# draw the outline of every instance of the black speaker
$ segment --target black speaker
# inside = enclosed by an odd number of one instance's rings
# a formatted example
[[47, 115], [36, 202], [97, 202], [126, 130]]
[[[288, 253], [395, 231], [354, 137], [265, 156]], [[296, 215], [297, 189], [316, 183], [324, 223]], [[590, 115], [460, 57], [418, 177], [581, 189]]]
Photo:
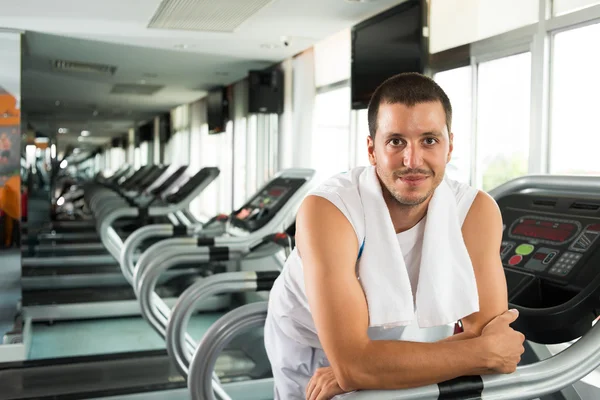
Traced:
[[136, 132], [136, 147], [138, 147], [141, 142], [152, 142], [154, 138], [154, 121], [152, 120], [139, 126]]
[[276, 69], [265, 71], [249, 71], [249, 113], [273, 113], [280, 114], [283, 112], [284, 94], [284, 89], [283, 74], [281, 70]]
[[165, 112], [159, 116], [159, 136], [161, 144], [167, 144], [172, 134], [171, 117], [171, 112]]

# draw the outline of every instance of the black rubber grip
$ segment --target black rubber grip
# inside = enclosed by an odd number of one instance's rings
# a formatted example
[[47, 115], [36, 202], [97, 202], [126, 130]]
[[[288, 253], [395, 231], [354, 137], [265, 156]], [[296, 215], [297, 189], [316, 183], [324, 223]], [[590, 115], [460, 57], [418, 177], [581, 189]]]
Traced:
[[202, 247], [210, 247], [215, 245], [215, 239], [213, 238], [198, 238], [197, 241], [197, 246]]
[[173, 226], [173, 237], [178, 237], [187, 236], [188, 234], [188, 227], [183, 225], [175, 225], [177, 226]]
[[278, 277], [280, 275], [279, 271], [256, 271], [257, 279], [257, 291], [270, 291], [275, 281]]
[[209, 260], [212, 261], [228, 261], [229, 259], [229, 248], [227, 247], [210, 247], [209, 250]]
[[149, 212], [148, 208], [144, 207], [140, 207], [139, 209], [138, 207], [138, 215], [139, 219], [144, 220], [146, 220], [148, 217], [149, 219]]
[[481, 400], [482, 392], [484, 388], [483, 381], [481, 376], [465, 376], [442, 382], [438, 384], [440, 394], [438, 398], [440, 400]]

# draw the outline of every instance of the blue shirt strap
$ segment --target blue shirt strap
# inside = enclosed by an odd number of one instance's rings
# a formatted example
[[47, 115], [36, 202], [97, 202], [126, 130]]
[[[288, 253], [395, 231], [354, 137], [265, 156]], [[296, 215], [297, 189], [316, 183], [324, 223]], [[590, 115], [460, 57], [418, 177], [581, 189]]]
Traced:
[[363, 241], [360, 247], [358, 255], [357, 260], [360, 259], [361, 256], [364, 248], [365, 240], [364, 238]]

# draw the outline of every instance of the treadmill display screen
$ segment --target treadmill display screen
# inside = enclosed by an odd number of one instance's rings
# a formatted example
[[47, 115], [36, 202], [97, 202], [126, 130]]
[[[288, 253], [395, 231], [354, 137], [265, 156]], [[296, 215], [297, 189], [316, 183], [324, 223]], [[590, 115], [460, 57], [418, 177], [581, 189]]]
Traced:
[[277, 205], [278, 201], [289, 191], [289, 188], [281, 187], [273, 187], [260, 193], [248, 206], [241, 209], [235, 216], [237, 219], [244, 220], [260, 217], [260, 213], [272, 208]]
[[576, 222], [563, 220], [548, 220], [542, 217], [524, 217], [514, 222], [509, 232], [510, 236], [514, 238], [534, 239], [552, 243], [564, 243], [570, 241], [580, 232], [580, 228]]
[[233, 213], [232, 224], [236, 226], [250, 231], [254, 231], [260, 228], [270, 221], [300, 187], [306, 182], [304, 179], [290, 178], [278, 178], [271, 182], [259, 192], [246, 204], [240, 209]]

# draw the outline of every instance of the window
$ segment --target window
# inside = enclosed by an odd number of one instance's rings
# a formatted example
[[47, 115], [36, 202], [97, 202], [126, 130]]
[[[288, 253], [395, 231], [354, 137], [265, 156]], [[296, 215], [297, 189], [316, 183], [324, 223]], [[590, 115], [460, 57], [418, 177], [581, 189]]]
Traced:
[[246, 143], [247, 121], [246, 117], [237, 119], [234, 123], [234, 170], [233, 174], [234, 184], [234, 208], [238, 208], [242, 206], [247, 199], [246, 186], [247, 173], [246, 152]]
[[201, 153], [199, 156], [202, 163], [202, 167], [218, 167], [220, 171], [219, 177], [209, 185], [206, 189], [200, 196], [200, 209], [198, 213], [201, 220], [204, 217], [212, 217], [220, 213], [229, 214], [232, 210], [232, 124], [230, 120], [226, 126], [226, 131], [220, 134], [208, 134], [208, 124], [202, 124]]
[[338, 173], [348, 170], [350, 162], [350, 88], [347, 86], [342, 88], [318, 94], [315, 100], [314, 127], [312, 141], [312, 164], [319, 174], [325, 179]]
[[188, 170], [192, 173], [197, 173], [201, 168], [201, 164], [199, 154], [201, 147], [202, 126], [197, 128], [192, 126], [192, 131], [190, 137], [190, 161]]
[[565, 174], [594, 175], [600, 174], [600, 164], [598, 160], [598, 149], [600, 145], [600, 137], [596, 130], [598, 109], [597, 94], [600, 90], [600, 76], [592, 71], [600, 71], [600, 53], [589, 50], [595, 46], [600, 36], [600, 23], [555, 34], [554, 45], [550, 123], [551, 134], [550, 139], [550, 174]]
[[453, 109], [451, 130], [454, 135], [453, 143], [454, 147], [451, 160], [447, 167], [447, 175], [453, 179], [470, 184], [472, 161], [472, 150], [471, 146], [472, 140], [472, 67], [467, 66], [437, 73], [434, 78], [437, 83], [441, 86], [449, 98]]
[[477, 41], [532, 24], [538, 22], [539, 0], [430, 0], [430, 52], [434, 53]]
[[137, 169], [144, 165], [147, 165], [142, 163], [141, 152], [140, 148], [138, 147], [134, 149], [134, 155], [133, 160], [134, 168]]
[[320, 87], [334, 83], [350, 79], [351, 71], [351, 66], [350, 62], [351, 56], [351, 41], [350, 30], [344, 30], [333, 35], [318, 43], [314, 46], [315, 68], [315, 83], [316, 87]]
[[249, 197], [258, 190], [258, 175], [257, 177], [258, 169], [258, 116], [255, 114], [251, 114], [248, 119], [246, 142], [246, 158], [247, 162], [246, 169], [246, 191]]
[[149, 156], [149, 152], [151, 149], [148, 141], [141, 143], [139, 148], [140, 154], [140, 161], [141, 165], [147, 165], [152, 162], [151, 161]]
[[600, 0], [554, 0], [553, 5], [553, 15], [556, 16], [562, 15], [573, 12], [590, 7], [596, 5], [600, 5]]
[[528, 170], [529, 136], [530, 126], [531, 58], [531, 53], [528, 52], [479, 64], [477, 118], [477, 175], [476, 186], [481, 187], [486, 191], [492, 189], [509, 180], [526, 174]]
[[110, 168], [112, 172], [116, 171], [117, 170], [125, 163], [126, 159], [125, 154], [125, 150], [119, 147], [115, 147], [110, 150], [111, 159], [110, 162]]
[[352, 128], [354, 135], [354, 161], [350, 167], [359, 166], [366, 166], [370, 165], [368, 155], [368, 150], [367, 139], [370, 134], [368, 124], [368, 113], [367, 109], [361, 109], [352, 112], [354, 125]]

